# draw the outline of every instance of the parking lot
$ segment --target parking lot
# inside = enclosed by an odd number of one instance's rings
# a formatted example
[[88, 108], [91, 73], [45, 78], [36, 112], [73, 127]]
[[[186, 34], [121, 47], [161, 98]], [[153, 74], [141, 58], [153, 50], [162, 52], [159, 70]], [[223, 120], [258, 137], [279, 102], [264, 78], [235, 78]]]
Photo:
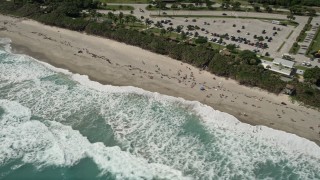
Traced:
[[[283, 54], [288, 53], [299, 34], [307, 22], [308, 18], [307, 16], [295, 16], [295, 21], [300, 24], [297, 27], [272, 24], [271, 20], [262, 20], [261, 18], [287, 19], [286, 15], [276, 14], [271, 14], [251, 12], [213, 11], [161, 11], [160, 14], [174, 15], [178, 15], [182, 17], [175, 17], [171, 18], [167, 17], [156, 17], [160, 13], [157, 11], [147, 11], [145, 8], [147, 4], [122, 4], [125, 5], [132, 5], [135, 9], [133, 13], [136, 17], [144, 22], [146, 18], [148, 18], [155, 23], [150, 26], [152, 27], [158, 21], [163, 21], [168, 20], [171, 22], [165, 23], [161, 23], [166, 30], [169, 26], [176, 30], [177, 26], [182, 25], [184, 32], [189, 33], [188, 38], [193, 38], [196, 33], [200, 36], [204, 36], [208, 37], [208, 40], [214, 40], [219, 42], [221, 36], [223, 37], [227, 34], [229, 38], [223, 38], [221, 44], [223, 45], [232, 44], [238, 45], [242, 50], [247, 49], [254, 51], [256, 49], [260, 51], [259, 53], [263, 55], [268, 52], [272, 58], [278, 57], [282, 57]], [[301, 52], [296, 55], [291, 55], [294, 57], [298, 64], [304, 62], [311, 62], [312, 66], [319, 65], [319, 62], [310, 61], [309, 58], [304, 55]], [[264, 38], [258, 46], [257, 42], [257, 38], [253, 38], [255, 34], [257, 37], [261, 36]], [[303, 42], [301, 49], [305, 51], [309, 44], [309, 43]], [[187, 16], [221, 16], [219, 17], [194, 17], [184, 18]], [[198, 28], [194, 30], [187, 29], [188, 25], [196, 27]], [[312, 22], [320, 20], [320, 18], [315, 17]], [[130, 14], [130, 11], [121, 11], [126, 14]], [[109, 12], [104, 10], [99, 12], [104, 13]], [[266, 49], [260, 48], [264, 46], [267, 45]], [[250, 19], [255, 16], [258, 19]], [[142, 15], [145, 19], [140, 19]], [[119, 11], [115, 11], [114, 13], [119, 13]], [[222, 15], [225, 14], [226, 18]]]
[[[293, 26], [285, 26], [273, 24], [272, 25], [271, 21], [252, 19], [228, 18], [182, 18], [178, 17], [172, 18], [158, 18], [151, 18], [155, 22], [160, 21], [166, 30], [169, 26], [175, 28], [180, 25], [184, 26], [183, 27], [183, 31], [186, 32], [189, 38], [195, 38], [196, 31], [200, 36], [205, 36], [210, 41], [224, 45], [231, 44], [236, 44], [242, 49], [257, 50], [264, 54], [269, 51], [269, 54], [274, 54], [286, 39], [286, 38], [294, 28]], [[260, 36], [260, 43], [257, 43], [259, 38]], [[222, 37], [222, 43], [220, 38]]]

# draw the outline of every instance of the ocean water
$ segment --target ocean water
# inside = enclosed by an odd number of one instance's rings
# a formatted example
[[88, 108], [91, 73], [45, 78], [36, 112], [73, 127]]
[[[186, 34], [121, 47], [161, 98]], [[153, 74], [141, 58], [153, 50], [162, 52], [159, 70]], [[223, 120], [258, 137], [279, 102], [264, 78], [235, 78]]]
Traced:
[[26, 55], [10, 53], [10, 39], [0, 38], [0, 179], [184, 179], [320, 179], [320, 147], [314, 143], [298, 136], [262, 126], [253, 126], [240, 122], [234, 117], [226, 113], [220, 112], [198, 102], [186, 101], [182, 99], [149, 92], [135, 87], [119, 87], [104, 85], [91, 81], [85, 76], [71, 73], [66, 70], [55, 68]]

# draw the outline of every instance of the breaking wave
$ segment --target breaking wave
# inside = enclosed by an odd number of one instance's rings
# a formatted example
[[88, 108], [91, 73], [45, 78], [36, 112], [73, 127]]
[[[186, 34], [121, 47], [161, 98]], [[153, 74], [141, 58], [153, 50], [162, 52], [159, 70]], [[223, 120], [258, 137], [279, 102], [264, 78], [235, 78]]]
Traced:
[[0, 143], [0, 165], [4, 166], [15, 160], [19, 159], [23, 163], [33, 164], [41, 171], [42, 167], [51, 166], [60, 166], [69, 167], [79, 163], [83, 158], [91, 158], [98, 167], [101, 175], [111, 173], [117, 178], [143, 179], [182, 179], [186, 178], [199, 179], [263, 179], [267, 178], [280, 179], [320, 179], [320, 149], [315, 143], [295, 135], [262, 126], [253, 126], [240, 122], [234, 117], [226, 113], [220, 112], [200, 103], [150, 92], [134, 87], [120, 87], [105, 85], [89, 80], [87, 76], [71, 73], [66, 70], [56, 68], [25, 55], [15, 54], [2, 50], [0, 54], [0, 100], [0, 116], [1, 120], [0, 141], [6, 143]]

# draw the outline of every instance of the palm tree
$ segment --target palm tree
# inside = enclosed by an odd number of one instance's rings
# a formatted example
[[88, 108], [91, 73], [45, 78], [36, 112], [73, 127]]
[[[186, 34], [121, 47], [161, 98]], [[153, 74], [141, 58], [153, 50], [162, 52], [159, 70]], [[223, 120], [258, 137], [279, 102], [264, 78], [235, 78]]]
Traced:
[[131, 17], [129, 16], [125, 16], [125, 23], [127, 24], [131, 21]]
[[96, 19], [97, 13], [96, 9], [89, 9], [90, 20], [92, 17], [92, 19]]
[[124, 15], [121, 11], [119, 14], [119, 19], [121, 25], [123, 22]]
[[133, 25], [135, 23], [139, 20], [135, 17], [137, 16], [130, 16], [130, 20]]
[[160, 31], [160, 35], [163, 36], [166, 32], [166, 30], [162, 28]]
[[162, 1], [160, 0], [156, 0], [156, 6], [158, 9], [158, 14], [160, 17], [161, 5]]
[[146, 17], [145, 22], [146, 26], [149, 27], [151, 23], [151, 22], [148, 17], [147, 19]]
[[114, 19], [114, 14], [112, 12], [108, 12], [107, 16], [109, 20], [110, 19]]

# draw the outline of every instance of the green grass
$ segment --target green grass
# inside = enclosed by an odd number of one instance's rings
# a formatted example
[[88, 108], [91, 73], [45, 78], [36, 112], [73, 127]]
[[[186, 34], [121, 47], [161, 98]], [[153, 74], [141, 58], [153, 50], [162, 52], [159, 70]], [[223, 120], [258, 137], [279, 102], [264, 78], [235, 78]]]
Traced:
[[145, 31], [146, 32], [151, 33], [160, 34], [160, 29], [158, 28], [150, 28]]
[[274, 59], [270, 57], [266, 56], [262, 56], [264, 57], [261, 57], [261, 59], [269, 61], [273, 61]]
[[[163, 10], [178, 11], [189, 11], [187, 10], [194, 11], [206, 11], [210, 10], [208, 7], [204, 6], [200, 7], [186, 8], [175, 8], [173, 9], [169, 7], [165, 9], [161, 9]], [[146, 8], [146, 10], [152, 11], [156, 11], [160, 9], [154, 6], [151, 6], [151, 9], [148, 5]], [[214, 8], [215, 11], [217, 9], [215, 8]], [[213, 10], [212, 8], [211, 11], [212, 10]]]
[[225, 46], [218, 44], [210, 42], [208, 43], [210, 43], [212, 48], [215, 49], [220, 49], [221, 50], [225, 48], [227, 46]]
[[304, 66], [295, 66], [297, 69], [304, 70], [308, 69], [308, 67]]
[[[181, 35], [175, 32], [168, 32], [162, 35], [162, 36], [168, 38], [179, 40], [181, 41], [180, 35], [181, 37]], [[161, 36], [160, 34], [161, 29], [157, 28], [151, 28], [145, 31], [145, 32], [149, 33], [153, 33], [157, 36]], [[225, 46], [210, 42], [205, 43], [210, 45], [212, 49], [223, 50], [221, 49], [225, 48]], [[195, 42], [195, 38], [192, 38], [191, 41], [193, 44], [197, 44]], [[186, 38], [189, 39], [189, 37]], [[198, 43], [197, 45], [199, 45]]]
[[195, 43], [195, 40], [197, 39], [193, 38], [192, 41], [193, 44], [199, 45], [203, 45], [209, 47], [213, 48], [211, 49], [221, 50], [225, 48], [227, 47], [216, 43], [214, 43], [209, 41], [203, 44], [199, 44]]
[[99, 8], [107, 10], [134, 10], [134, 7], [133, 6], [125, 5], [108, 5], [108, 3], [106, 7], [100, 6]]
[[308, 34], [304, 32], [300, 37], [298, 42], [303, 42], [305, 39], [307, 35]]
[[[246, 0], [239, 0], [237, 1], [241, 3], [241, 5], [249, 5], [250, 6], [249, 2]], [[219, 3], [220, 3], [220, 4], [224, 1], [222, 0], [217, 0], [214, 2]]]
[[[180, 34], [179, 34], [175, 32], [169, 32], [167, 31], [166, 33], [162, 35], [164, 37], [174, 39], [178, 39], [180, 38]], [[161, 32], [160, 34], [161, 29], [157, 28], [151, 28], [147, 30], [144, 32], [153, 33], [158, 36], [161, 36]]]
[[281, 52], [280, 51], [284, 45], [285, 44], [285, 40], [277, 50], [277, 52]]
[[272, 20], [285, 21], [287, 20], [282, 19], [266, 18], [255, 17], [239, 16], [238, 17], [232, 16], [224, 16], [208, 15], [159, 15], [161, 16], [157, 15], [151, 15], [151, 17], [176, 17], [193, 18], [232, 18], [249, 19], [253, 19], [268, 20]]
[[[229, 9], [225, 9], [220, 7], [213, 7], [209, 8], [205, 6], [201, 6], [199, 7], [195, 6], [191, 8], [185, 7], [187, 8], [183, 8], [181, 7], [172, 9], [171, 7], [167, 7], [166, 9], [161, 9], [163, 10], [167, 10], [167, 11], [171, 10], [178, 11], [220, 11], [229, 12], [227, 11], [235, 12], [233, 11], [240, 12], [248, 12], [261, 13], [276, 14], [287, 15], [288, 13], [289, 12], [281, 11], [273, 11], [272, 13], [264, 12], [266, 11], [258, 12], [257, 12], [252, 9], [250, 9], [242, 8], [238, 10], [234, 10], [230, 8]], [[154, 6], [153, 5], [150, 9], [147, 5], [146, 9], [150, 11], [155, 11], [160, 9], [158, 8], [157, 8]], [[285, 20], [285, 24], [290, 25], [291, 25], [298, 26], [293, 23], [291, 23], [287, 20]]]
[[[252, 5], [249, 4], [248, 1], [244, 0], [237, 0], [241, 2], [242, 7], [241, 8], [237, 10], [233, 10], [232, 8], [225, 9], [220, 7], [214, 7], [208, 8], [205, 4], [205, 3], [201, 6], [195, 6], [191, 8], [186, 7], [186, 8], [179, 7], [174, 9], [170, 9], [172, 8], [168, 6], [169, 7], [165, 10], [173, 10], [180, 11], [178, 10], [191, 11], [203, 11], [201, 10], [210, 11], [230, 11], [235, 12], [233, 11], [240, 12], [250, 12], [261, 13], [276, 14], [287, 15], [290, 13], [287, 11], [277, 10], [277, 12], [274, 8], [273, 11], [269, 13], [262, 8], [260, 12], [256, 12], [253, 8]], [[146, 7], [146, 9], [152, 11], [159, 10], [159, 9], [153, 6], [152, 8]], [[296, 26], [298, 25], [294, 23], [292, 24], [287, 20], [285, 20], [289, 22], [287, 22], [284, 24]], [[187, 0], [183, 0], [179, 3], [189, 3], [191, 2]], [[218, 1], [217, 3], [219, 3]]]
[[319, 28], [316, 34], [316, 35], [307, 51], [307, 53], [309, 56], [311, 52], [312, 54], [312, 52], [320, 50], [320, 28]]
[[133, 23], [128, 23], [128, 25], [127, 25], [130, 29], [141, 30], [148, 28], [147, 27], [147, 26], [141, 23], [137, 23], [139, 22], [132, 24]]
[[148, 3], [148, 0], [99, 0], [100, 2], [109, 3], [124, 3], [139, 4], [143, 4]]
[[288, 36], [287, 35], [286, 39], [290, 39], [289, 38], [292, 34], [294, 31], [292, 30]]
[[297, 53], [299, 50], [300, 49], [300, 45], [294, 46], [294, 45], [290, 48], [289, 53], [292, 54], [297, 54]]
[[311, 23], [310, 25], [309, 23], [306, 31], [310, 31], [312, 27]]
[[296, 22], [294, 21], [293, 21], [289, 20], [291, 21], [287, 20], [280, 20], [280, 23], [292, 26], [296, 27], [300, 24]]
[[165, 37], [168, 37], [172, 39], [179, 39], [180, 38], [180, 34], [179, 34], [175, 32], [167, 32], [165, 35]]

